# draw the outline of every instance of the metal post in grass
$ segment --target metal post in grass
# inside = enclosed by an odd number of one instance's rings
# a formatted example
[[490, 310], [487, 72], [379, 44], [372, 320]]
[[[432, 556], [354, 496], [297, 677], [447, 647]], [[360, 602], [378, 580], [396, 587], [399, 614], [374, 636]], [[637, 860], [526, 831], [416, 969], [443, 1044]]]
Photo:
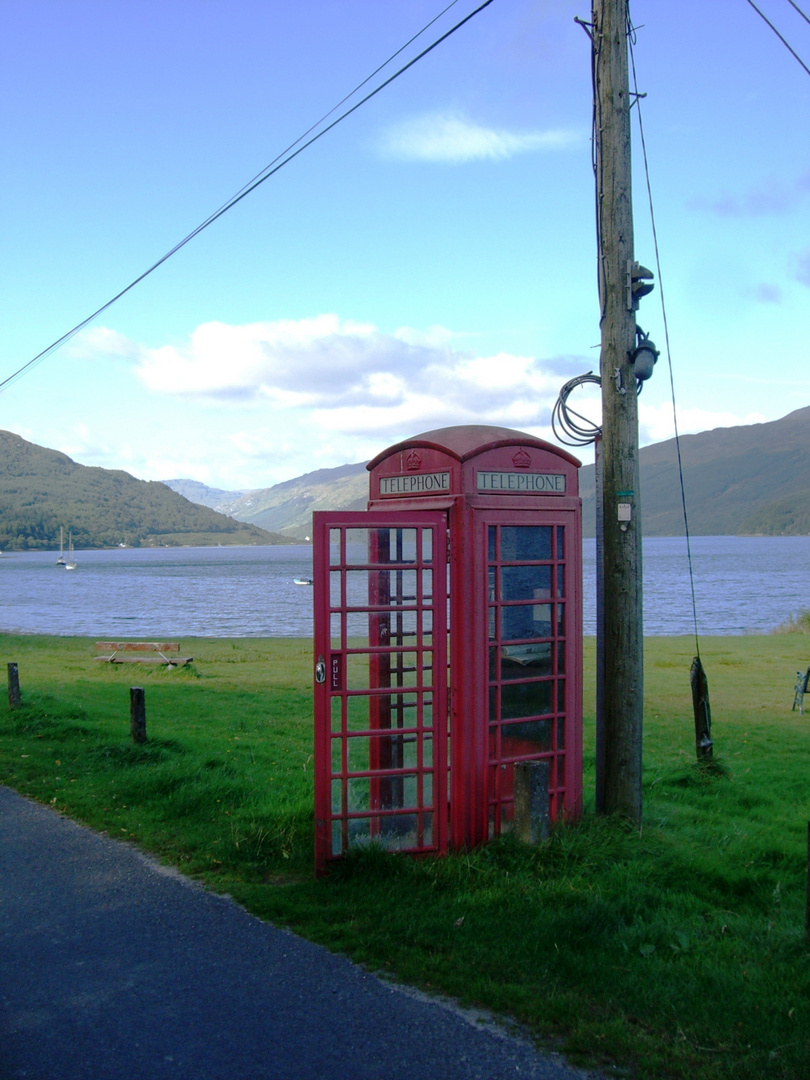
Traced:
[[18, 671], [18, 664], [9, 662], [7, 666], [8, 670], [8, 695], [9, 707], [13, 709], [20, 706], [21, 702]]
[[132, 741], [137, 744], [141, 744], [147, 742], [145, 704], [145, 693], [143, 687], [130, 687], [130, 718], [131, 724], [130, 728]]

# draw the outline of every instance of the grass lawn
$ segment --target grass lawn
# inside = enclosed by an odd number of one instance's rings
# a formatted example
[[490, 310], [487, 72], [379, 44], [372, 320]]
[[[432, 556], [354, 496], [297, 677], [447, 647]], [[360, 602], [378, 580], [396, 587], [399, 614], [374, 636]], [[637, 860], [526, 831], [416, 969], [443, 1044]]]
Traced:
[[[0, 700], [0, 782], [115, 837], [133, 842], [242, 902], [250, 910], [397, 978], [515, 1017], [544, 1045], [623, 1077], [798, 1080], [810, 1076], [810, 953], [805, 925], [808, 822], [810, 818], [810, 715], [791, 711], [796, 670], [810, 665], [810, 637], [797, 633], [741, 638], [705, 638], [700, 646], [710, 685], [715, 756], [711, 771], [696, 767], [689, 676], [692, 638], [647, 639], [643, 829], [639, 830], [593, 815], [593, 639], [586, 639], [585, 813], [581, 822], [557, 827], [547, 843], [533, 850], [507, 839], [467, 854], [422, 861], [370, 852], [348, 858], [325, 880], [312, 877], [313, 794], [310, 642], [297, 640], [183, 640], [182, 649], [196, 658], [188, 668], [98, 664], [88, 639], [0, 635], [0, 661], [18, 663], [23, 705], [12, 711]], [[129, 738], [129, 686], [145, 687], [148, 743], [136, 747]]]

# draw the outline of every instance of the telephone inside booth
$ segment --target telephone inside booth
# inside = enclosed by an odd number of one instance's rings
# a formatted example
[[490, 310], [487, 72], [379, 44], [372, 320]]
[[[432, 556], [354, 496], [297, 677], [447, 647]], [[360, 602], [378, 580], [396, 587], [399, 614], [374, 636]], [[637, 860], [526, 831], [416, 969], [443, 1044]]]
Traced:
[[314, 515], [316, 864], [319, 873], [351, 848], [372, 843], [393, 850], [422, 855], [473, 846], [511, 829], [514, 804], [513, 774], [515, 762], [548, 761], [550, 819], [578, 814], [581, 807], [581, 508], [578, 492], [578, 461], [566, 452], [535, 437], [508, 429], [474, 426], [433, 431], [389, 448], [370, 463], [370, 508], [363, 512], [321, 512]]

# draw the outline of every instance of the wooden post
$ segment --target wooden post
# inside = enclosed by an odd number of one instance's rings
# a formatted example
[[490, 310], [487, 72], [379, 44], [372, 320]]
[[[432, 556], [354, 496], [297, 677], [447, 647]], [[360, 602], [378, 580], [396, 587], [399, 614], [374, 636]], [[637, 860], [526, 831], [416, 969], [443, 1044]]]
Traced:
[[604, 776], [597, 781], [605, 813], [617, 813], [637, 823], [642, 819], [641, 770], [643, 684], [642, 564], [639, 488], [637, 388], [630, 356], [636, 344], [636, 323], [632, 297], [628, 295], [628, 271], [634, 260], [633, 239], [626, 0], [593, 0], [592, 31], [595, 84], [598, 254], [598, 270], [601, 316], [602, 453], [604, 474], [602, 519], [603, 575], [604, 678], [602, 707]]
[[130, 687], [130, 702], [131, 738], [134, 743], [141, 744], [147, 741], [146, 727], [145, 698], [144, 688], [139, 687]]
[[8, 663], [7, 667], [8, 671], [8, 697], [9, 707], [12, 709], [19, 707], [21, 702], [18, 672], [18, 667], [17, 663]]
[[550, 766], [548, 761], [535, 761], [519, 762], [514, 765], [514, 831], [518, 838], [526, 843], [535, 845], [548, 837], [550, 828], [549, 789]]

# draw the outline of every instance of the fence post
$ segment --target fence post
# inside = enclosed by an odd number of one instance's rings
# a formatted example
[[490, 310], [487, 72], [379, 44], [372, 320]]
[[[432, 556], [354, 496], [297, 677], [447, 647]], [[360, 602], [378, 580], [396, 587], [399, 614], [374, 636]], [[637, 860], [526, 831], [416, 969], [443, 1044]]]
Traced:
[[550, 766], [548, 761], [542, 760], [515, 763], [514, 768], [514, 830], [519, 839], [530, 844], [536, 844], [548, 837], [550, 829], [549, 798], [549, 786]]
[[130, 728], [132, 741], [137, 744], [141, 744], [147, 742], [145, 704], [145, 695], [143, 687], [130, 687]]
[[13, 709], [20, 706], [21, 702], [18, 671], [18, 664], [9, 662], [7, 666], [8, 670], [8, 695], [9, 707]]

